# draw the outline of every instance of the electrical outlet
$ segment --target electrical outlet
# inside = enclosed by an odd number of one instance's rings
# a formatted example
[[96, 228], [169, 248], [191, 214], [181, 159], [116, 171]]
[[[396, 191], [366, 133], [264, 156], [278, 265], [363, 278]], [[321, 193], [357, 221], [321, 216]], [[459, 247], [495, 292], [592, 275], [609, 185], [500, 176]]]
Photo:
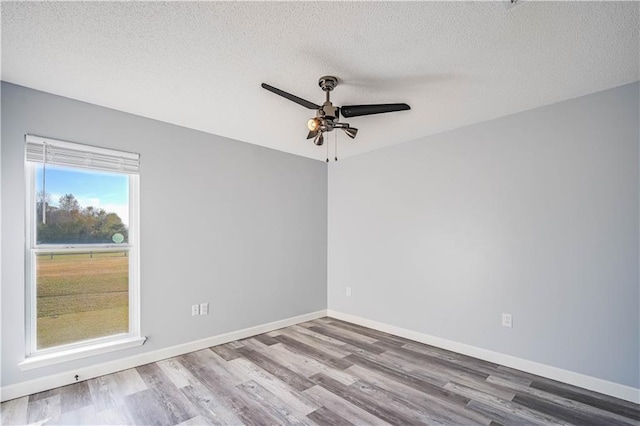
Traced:
[[200, 314], [199, 307], [199, 305], [197, 304], [193, 305], [192, 306], [192, 316], [196, 316]]
[[513, 326], [512, 315], [507, 313], [503, 313], [502, 316], [502, 326], [505, 327], [512, 328]]
[[351, 287], [346, 287], [346, 291], [345, 292], [346, 296], [351, 296]]
[[209, 312], [209, 304], [207, 303], [201, 303], [200, 306], [200, 314], [203, 315], [207, 315]]

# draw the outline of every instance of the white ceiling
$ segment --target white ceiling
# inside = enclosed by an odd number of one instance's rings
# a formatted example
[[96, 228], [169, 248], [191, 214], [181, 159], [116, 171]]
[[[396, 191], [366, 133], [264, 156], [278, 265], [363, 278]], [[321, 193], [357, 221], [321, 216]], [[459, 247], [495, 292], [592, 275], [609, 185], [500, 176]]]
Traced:
[[174, 2], [167, 3], [83, 2], [58, 3], [2, 2], [2, 80], [28, 87], [324, 161], [326, 151], [305, 140], [311, 111], [260, 88], [263, 81], [316, 103], [322, 103], [324, 95], [316, 82], [321, 75], [336, 75], [341, 82], [331, 96], [335, 104], [407, 102], [413, 110], [351, 119], [347, 122], [361, 130], [354, 142], [339, 133], [341, 158], [427, 135], [640, 80], [639, 2], [524, 2], [508, 11], [504, 2]]

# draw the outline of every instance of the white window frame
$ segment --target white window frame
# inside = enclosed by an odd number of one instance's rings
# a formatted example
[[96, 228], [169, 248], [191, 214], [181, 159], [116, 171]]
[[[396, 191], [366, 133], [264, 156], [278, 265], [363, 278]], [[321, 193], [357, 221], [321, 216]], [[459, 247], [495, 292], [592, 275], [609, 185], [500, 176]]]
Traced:
[[[21, 369], [26, 370], [118, 350], [142, 345], [146, 339], [140, 335], [140, 306], [139, 293], [140, 289], [139, 240], [139, 175], [130, 171], [119, 171], [129, 177], [129, 209], [128, 240], [127, 244], [36, 244], [37, 215], [36, 211], [37, 195], [36, 172], [39, 163], [32, 161], [25, 161], [26, 185], [26, 237], [25, 258], [26, 262], [25, 309], [25, 360], [18, 364]], [[36, 255], [40, 252], [46, 252], [121, 251], [128, 248], [129, 268], [129, 332], [43, 349], [37, 350], [36, 265]], [[119, 151], [72, 143], [25, 134], [25, 143], [44, 143], [54, 146], [74, 147], [88, 153], [109, 154], [113, 155], [126, 154]], [[89, 171], [94, 170], [100, 172], [100, 168], [88, 167]], [[82, 169], [82, 166], [64, 166]], [[115, 170], [101, 169], [110, 173]]]

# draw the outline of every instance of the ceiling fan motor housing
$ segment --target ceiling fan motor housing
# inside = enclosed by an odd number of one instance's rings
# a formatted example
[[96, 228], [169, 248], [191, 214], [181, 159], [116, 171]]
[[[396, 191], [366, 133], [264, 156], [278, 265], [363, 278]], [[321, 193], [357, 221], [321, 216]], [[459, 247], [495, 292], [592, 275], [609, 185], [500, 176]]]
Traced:
[[333, 106], [331, 102], [327, 100], [322, 106], [320, 110], [322, 115], [325, 119], [331, 120], [340, 118], [339, 117], [339, 108], [335, 106]]

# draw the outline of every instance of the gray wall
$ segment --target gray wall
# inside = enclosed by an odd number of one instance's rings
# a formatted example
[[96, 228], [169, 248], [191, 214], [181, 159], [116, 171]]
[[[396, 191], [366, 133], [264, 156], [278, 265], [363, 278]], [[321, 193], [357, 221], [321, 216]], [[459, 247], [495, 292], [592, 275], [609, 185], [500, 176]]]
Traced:
[[[327, 169], [324, 163], [16, 86], [2, 83], [2, 386], [136, 354], [319, 310], [326, 309], [327, 204]], [[26, 133], [141, 153], [141, 330], [148, 339], [144, 346], [51, 367], [22, 372], [16, 367], [24, 354], [24, 271], [25, 223], [24, 137]], [[191, 317], [190, 306], [199, 302], [210, 302], [211, 315]]]
[[[2, 87], [1, 203], [2, 319], [2, 386], [322, 309], [327, 306], [327, 177], [326, 164], [4, 83]], [[329, 308], [632, 386], [640, 387], [639, 234], [639, 87], [637, 83], [332, 163], [329, 169], [329, 233], [328, 290]], [[24, 352], [24, 186], [23, 135], [28, 133], [141, 153], [141, 260], [142, 332], [150, 339], [141, 347], [22, 373], [16, 366]], [[190, 304], [209, 301], [213, 312], [208, 316], [190, 317]], [[514, 329], [500, 328], [501, 312], [514, 314]], [[351, 298], [343, 295], [347, 284], [354, 290]]]
[[[633, 84], [490, 121], [332, 163], [329, 170], [329, 219], [328, 296], [331, 309], [635, 387], [640, 387], [639, 236], [639, 84]], [[514, 329], [501, 328], [502, 312], [513, 313]], [[345, 286], [352, 286], [352, 297], [345, 297]]]

